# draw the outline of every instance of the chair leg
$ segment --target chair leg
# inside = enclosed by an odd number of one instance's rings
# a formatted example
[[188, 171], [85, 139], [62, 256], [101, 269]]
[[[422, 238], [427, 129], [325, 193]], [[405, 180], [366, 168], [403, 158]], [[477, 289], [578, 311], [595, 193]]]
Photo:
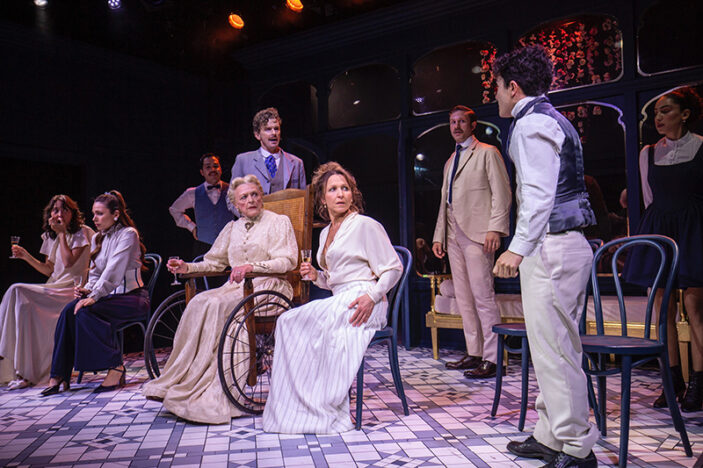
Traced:
[[491, 412], [491, 416], [495, 417], [497, 411], [502, 390], [502, 386], [503, 370], [502, 359], [504, 347], [504, 335], [499, 334], [497, 341], [497, 355], [501, 361], [496, 368], [496, 381], [494, 397], [493, 404]]
[[357, 384], [356, 407], [356, 419], [355, 430], [361, 430], [362, 411], [363, 399], [363, 387], [364, 365], [364, 359], [362, 356], [360, 367], [357, 373]]
[[[590, 406], [593, 411], [596, 421], [596, 425], [599, 430], [602, 431], [601, 420], [600, 416], [599, 407], [596, 400], [595, 392], [593, 386], [593, 382], [591, 376], [587, 374], [586, 376], [587, 380], [587, 388], [589, 403]], [[588, 363], [584, 362], [584, 366]]]
[[[597, 376], [598, 388], [598, 405], [600, 413], [601, 429], [601, 435], [605, 438], [607, 431], [606, 406], [606, 376]], [[604, 359], [604, 355], [599, 353], [598, 358], [598, 370], [605, 370]]]
[[662, 354], [659, 358], [660, 367], [662, 370], [662, 382], [666, 399], [668, 405], [675, 429], [679, 432], [686, 455], [690, 457], [693, 455], [684, 422], [679, 409], [674, 390], [671, 373], [667, 357]]
[[624, 468], [627, 464], [627, 453], [629, 438], [630, 406], [631, 390], [631, 373], [632, 357], [628, 355], [623, 355], [621, 359], [621, 411], [619, 461], [619, 467]]
[[519, 431], [523, 431], [525, 423], [528, 395], [529, 371], [529, 349], [527, 337], [521, 337], [521, 403], [519, 421], [518, 427]]
[[400, 372], [397, 351], [397, 340], [394, 334], [388, 342], [388, 350], [390, 366], [397, 394], [402, 403], [404, 415], [409, 415], [409, 410], [404, 390]]

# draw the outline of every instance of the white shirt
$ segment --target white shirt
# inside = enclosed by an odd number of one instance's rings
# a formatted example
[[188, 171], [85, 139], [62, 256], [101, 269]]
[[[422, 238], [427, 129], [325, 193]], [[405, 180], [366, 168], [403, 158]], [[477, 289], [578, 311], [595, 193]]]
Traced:
[[[547, 234], [549, 218], [554, 204], [560, 166], [559, 154], [566, 137], [556, 120], [546, 115], [534, 112], [531, 108], [524, 117], [516, 121], [510, 141], [509, 154], [515, 165], [517, 183], [516, 196], [518, 208], [516, 230], [508, 250], [523, 256], [531, 256]], [[531, 96], [522, 99], [513, 107], [512, 114], [514, 116], [529, 103], [538, 97]]]
[[320, 249], [317, 256], [318, 264], [326, 267], [323, 271], [319, 271], [315, 284], [320, 287], [333, 290], [346, 283], [358, 281], [376, 281], [367, 295], [377, 304], [391, 288], [395, 285], [402, 275], [403, 267], [382, 225], [373, 219], [356, 213], [351, 213], [343, 221], [332, 242], [327, 248], [325, 261], [322, 260], [322, 249], [325, 244], [329, 230], [329, 226], [325, 227], [320, 234]]
[[[471, 136], [461, 143], [457, 143], [461, 148], [459, 152], [459, 154], [455, 154], [454, 156], [455, 158], [459, 158], [459, 162], [458, 165], [461, 165], [461, 155], [464, 151], [467, 147], [468, 148], [475, 138], [472, 134]], [[452, 191], [453, 189], [453, 185], [448, 183], [447, 188], [448, 192], [449, 190], [449, 186], [452, 185]], [[449, 173], [449, 177], [451, 177], [451, 171], [453, 170], [453, 166]], [[448, 199], [449, 201], [449, 197], [447, 197], [447, 204], [449, 204]], [[455, 162], [452, 162], [452, 166], [454, 163]]]
[[[654, 164], [660, 166], [665, 166], [679, 164], [688, 162], [693, 159], [703, 143], [703, 137], [699, 135], [688, 132], [677, 140], [671, 140], [665, 137], [659, 140], [654, 146]], [[653, 201], [653, 194], [648, 182], [648, 172], [649, 144], [640, 151], [639, 161], [643, 200], [646, 209]]]
[[[175, 222], [178, 227], [185, 228], [192, 232], [196, 227], [196, 223], [189, 217], [184, 212], [189, 209], [193, 209], [195, 205], [195, 191], [197, 187], [190, 187], [183, 192], [168, 209]], [[207, 183], [206, 186], [206, 192], [209, 199], [213, 205], [217, 204], [219, 200], [221, 191], [217, 189], [213, 189], [207, 190]], [[218, 182], [219, 187], [222, 182]]]
[[[134, 228], [124, 226], [120, 223], [116, 223], [105, 233], [100, 251], [94, 260], [92, 267], [89, 271], [88, 283], [83, 287], [91, 291], [87, 296], [96, 300], [108, 295], [124, 293], [143, 286], [140, 270], [141, 266], [141, 254], [138, 233]], [[96, 233], [91, 242], [91, 251], [96, 250], [96, 241], [98, 236]]]
[[72, 284], [73, 277], [79, 277], [84, 278], [89, 266], [90, 248], [91, 241], [94, 231], [88, 226], [82, 225], [80, 229], [75, 233], [66, 233], [66, 238], [67, 244], [71, 250], [85, 246], [87, 247], [82, 253], [72, 266], [67, 268], [64, 264], [63, 257], [61, 253], [58, 238], [52, 239], [46, 232], [41, 235], [43, 241], [40, 253], [46, 255], [48, 260], [54, 264], [54, 268], [47, 282], [49, 284], [66, 283], [68, 286]]

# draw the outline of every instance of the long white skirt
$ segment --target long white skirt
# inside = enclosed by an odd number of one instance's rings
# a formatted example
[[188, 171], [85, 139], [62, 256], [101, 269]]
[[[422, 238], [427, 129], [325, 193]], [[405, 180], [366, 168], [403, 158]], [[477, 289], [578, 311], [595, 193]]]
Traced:
[[[233, 309], [241, 300], [243, 292], [241, 284], [227, 282], [221, 287], [197, 294], [188, 304], [182, 316], [177, 329], [171, 354], [159, 378], [144, 384], [141, 392], [146, 396], [163, 399], [164, 408], [176, 415], [190, 421], [213, 424], [229, 423], [231, 418], [245, 414], [230, 402], [223, 390], [218, 373], [217, 353], [220, 336], [226, 320]], [[255, 283], [255, 290], [273, 289], [291, 297], [292, 289], [287, 282], [276, 279], [263, 279]], [[248, 348], [247, 341], [238, 341], [236, 352], [246, 352]], [[238, 364], [244, 366], [249, 365], [247, 361]]]
[[366, 350], [376, 331], [386, 325], [387, 303], [385, 299], [376, 304], [369, 320], [363, 326], [355, 327], [348, 322], [355, 310], [347, 307], [358, 297], [367, 293], [373, 283], [356, 282], [343, 285], [330, 298], [314, 301], [284, 313], [278, 320], [275, 333], [275, 347], [270, 389], [263, 415], [263, 427], [266, 432], [330, 434], [344, 432], [353, 429], [349, 411], [349, 392]]
[[16, 374], [35, 384], [40, 384], [47, 380], [50, 372], [56, 323], [64, 306], [74, 299], [72, 283], [37, 284], [17, 283], [9, 287], [0, 304], [0, 354], [4, 359], [0, 360], [0, 383], [5, 383], [15, 378]]

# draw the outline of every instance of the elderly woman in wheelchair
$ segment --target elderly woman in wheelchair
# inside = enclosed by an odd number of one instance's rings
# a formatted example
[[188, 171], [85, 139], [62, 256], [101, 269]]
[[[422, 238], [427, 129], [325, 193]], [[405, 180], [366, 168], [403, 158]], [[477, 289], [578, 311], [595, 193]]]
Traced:
[[[227, 318], [243, 297], [243, 282], [247, 273], [264, 273], [273, 275], [253, 278], [254, 290], [269, 290], [283, 302], [293, 296], [292, 287], [282, 274], [294, 269], [297, 264], [298, 252], [295, 234], [289, 218], [263, 209], [263, 191], [257, 178], [252, 175], [234, 179], [229, 188], [228, 196], [241, 214], [241, 218], [226, 224], [202, 262], [186, 263], [180, 260], [171, 260], [168, 265], [170, 272], [183, 274], [192, 273], [223, 272], [228, 266], [232, 268], [229, 281], [220, 287], [197, 294], [184, 309], [173, 338], [173, 347], [167, 362], [158, 378], [145, 384], [141, 392], [149, 398], [162, 400], [165, 408], [176, 415], [190, 421], [215, 424], [227, 423], [232, 418], [244, 414], [223, 389], [218, 371], [218, 344]], [[231, 349], [248, 356], [250, 345], [245, 332], [240, 339], [227, 342]], [[231, 365], [243, 368], [241, 373], [248, 373], [249, 359], [239, 359]], [[260, 310], [261, 315], [266, 315], [266, 306]], [[237, 322], [238, 316], [230, 318]]]

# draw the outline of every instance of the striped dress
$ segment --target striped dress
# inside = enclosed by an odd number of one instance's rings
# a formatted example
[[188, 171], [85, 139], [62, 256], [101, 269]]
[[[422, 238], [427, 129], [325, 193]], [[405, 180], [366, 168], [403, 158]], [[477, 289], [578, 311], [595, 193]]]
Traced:
[[[275, 347], [270, 390], [263, 416], [263, 423], [265, 432], [331, 434], [352, 430], [349, 409], [349, 390], [367, 348], [376, 330], [383, 328], [386, 324], [387, 302], [385, 295], [401, 277], [402, 266], [382, 225], [369, 217], [353, 213], [344, 220], [323, 259], [318, 251], [318, 263], [327, 269], [319, 272], [315, 285], [333, 291], [333, 297], [314, 301], [284, 313], [278, 320], [275, 333]], [[348, 305], [366, 293], [375, 303], [371, 318], [364, 324], [356, 328], [348, 322], [354, 311]], [[320, 245], [324, 247], [330, 226], [321, 231]]]

